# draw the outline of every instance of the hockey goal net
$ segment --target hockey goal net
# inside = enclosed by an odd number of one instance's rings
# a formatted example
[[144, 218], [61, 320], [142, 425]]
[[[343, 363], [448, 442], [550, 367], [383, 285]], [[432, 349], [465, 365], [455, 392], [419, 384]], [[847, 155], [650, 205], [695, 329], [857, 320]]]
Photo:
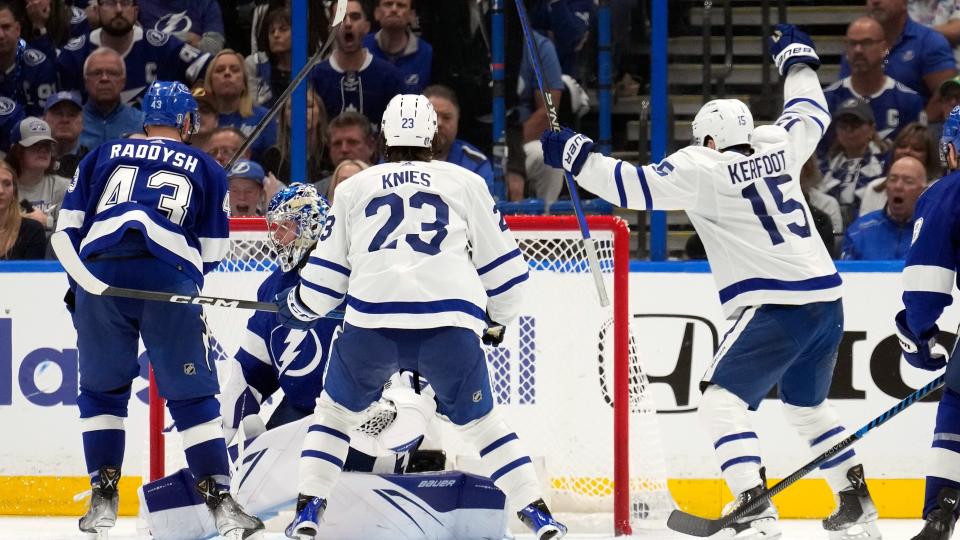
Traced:
[[[601, 267], [612, 306], [600, 307], [575, 218], [563, 216], [507, 216], [507, 221], [531, 269], [519, 320], [509, 326], [502, 347], [487, 349], [488, 367], [495, 401], [511, 427], [515, 429], [536, 463], [552, 510], [577, 523], [579, 529], [629, 535], [633, 529], [661, 529], [674, 505], [667, 488], [665, 464], [654, 405], [630, 329], [628, 294], [629, 233], [623, 220], [609, 216], [590, 216], [587, 221], [597, 244]], [[255, 299], [258, 284], [276, 267], [261, 219], [233, 219], [231, 225], [232, 251], [220, 268], [209, 276], [205, 294]], [[171, 424], [159, 398], [151, 394], [150, 478], [158, 478], [175, 463], [182, 463], [178, 437], [164, 437], [162, 426]], [[220, 361], [236, 352], [249, 312], [210, 307], [205, 314], [212, 333], [211, 349]], [[440, 421], [440, 441], [450, 466], [468, 470], [476, 463], [476, 452], [464, 447], [447, 423]]]

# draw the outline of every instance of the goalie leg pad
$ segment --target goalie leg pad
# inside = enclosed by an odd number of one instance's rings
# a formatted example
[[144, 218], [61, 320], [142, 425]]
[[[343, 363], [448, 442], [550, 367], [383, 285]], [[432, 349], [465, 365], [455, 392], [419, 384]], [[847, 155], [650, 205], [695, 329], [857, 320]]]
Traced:
[[131, 393], [130, 385], [113, 391], [100, 392], [81, 387], [77, 402], [79, 410], [84, 452], [88, 472], [91, 478], [91, 483], [95, 485], [99, 482], [99, 470], [103, 467], [119, 467], [123, 461], [125, 442], [124, 420], [127, 416], [128, 404]]
[[[800, 407], [784, 403], [783, 408], [785, 417], [803, 439], [807, 440], [814, 455], [819, 455], [850, 435], [840, 422], [835, 410], [830, 404], [824, 402], [814, 407]], [[835, 494], [851, 486], [847, 473], [850, 468], [860, 464], [852, 447], [819, 466], [826, 480]]]
[[924, 511], [922, 515], [926, 516], [939, 507], [938, 495], [943, 488], [960, 489], [960, 394], [948, 388], [944, 392], [938, 407], [932, 446], [932, 458], [926, 482]]
[[483, 472], [507, 496], [508, 508], [511, 512], [519, 512], [532, 503], [543, 497], [532, 461], [521, 445], [518, 437], [501, 418], [495, 409], [482, 418], [458, 428], [462, 436], [479, 451]]
[[364, 417], [362, 413], [352, 411], [337, 403], [324, 390], [318, 400], [313, 419], [313, 423], [308, 429], [301, 454], [299, 466], [299, 493], [327, 500], [344, 467], [344, 462], [349, 451], [350, 439], [349, 433], [363, 421]]
[[729, 391], [717, 385], [711, 385], [705, 390], [699, 406], [699, 413], [701, 421], [711, 438], [720, 465], [722, 476], [735, 496], [762, 484], [760, 469], [761, 465], [759, 441], [748, 420], [748, 407], [747, 403]]
[[213, 395], [200, 398], [168, 401], [168, 408], [182, 439], [186, 460], [191, 473], [197, 478], [213, 477], [219, 486], [225, 489], [229, 484], [230, 471], [223, 431], [223, 424], [220, 414], [220, 404]]

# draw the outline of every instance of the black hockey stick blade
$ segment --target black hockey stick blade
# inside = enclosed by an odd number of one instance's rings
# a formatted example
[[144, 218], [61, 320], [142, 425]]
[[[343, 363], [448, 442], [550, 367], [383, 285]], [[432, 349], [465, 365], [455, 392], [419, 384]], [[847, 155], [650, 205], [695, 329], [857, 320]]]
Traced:
[[749, 513], [762, 504], [817, 468], [849, 446], [865, 436], [868, 432], [882, 425], [914, 403], [924, 398], [942, 386], [946, 376], [942, 374], [931, 382], [906, 397], [897, 404], [869, 422], [854, 433], [815, 458], [801, 468], [728, 514], [717, 519], [703, 518], [675, 509], [668, 518], [667, 526], [672, 530], [692, 536], [701, 537], [709, 537], [726, 528]]

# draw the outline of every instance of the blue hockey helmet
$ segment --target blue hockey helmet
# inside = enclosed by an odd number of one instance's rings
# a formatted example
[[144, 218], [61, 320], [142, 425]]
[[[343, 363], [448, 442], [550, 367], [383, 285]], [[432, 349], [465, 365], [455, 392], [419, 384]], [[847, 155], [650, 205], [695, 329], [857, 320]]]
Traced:
[[266, 214], [269, 239], [278, 256], [278, 263], [285, 273], [295, 268], [314, 247], [324, 227], [330, 207], [326, 199], [322, 197], [312, 184], [294, 183], [276, 194], [269, 203]]
[[176, 81], [156, 81], [149, 88], [142, 102], [142, 109], [144, 113], [144, 126], [165, 126], [181, 128], [188, 116], [190, 118], [191, 134], [197, 133], [199, 129], [198, 105], [191, 92], [183, 83]]
[[941, 162], [947, 167], [948, 145], [952, 144], [958, 156], [960, 156], [960, 106], [957, 106], [950, 112], [945, 121], [943, 127], [939, 145]]

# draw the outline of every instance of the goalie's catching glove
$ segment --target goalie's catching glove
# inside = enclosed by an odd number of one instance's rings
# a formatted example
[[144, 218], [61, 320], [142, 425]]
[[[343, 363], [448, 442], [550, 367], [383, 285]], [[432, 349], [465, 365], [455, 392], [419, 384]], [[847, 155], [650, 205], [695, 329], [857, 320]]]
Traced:
[[561, 168], [575, 176], [579, 174], [587, 158], [594, 147], [594, 143], [591, 139], [568, 128], [564, 127], [558, 132], [548, 129], [541, 135], [541, 142], [545, 164], [557, 168]]
[[815, 50], [813, 41], [807, 34], [792, 24], [777, 24], [771, 37], [770, 52], [774, 62], [778, 69], [781, 76], [784, 76], [792, 65], [800, 63], [805, 64], [816, 70], [820, 67], [820, 60]]
[[905, 358], [910, 365], [920, 369], [935, 371], [944, 367], [948, 361], [942, 353], [934, 353], [930, 351], [936, 344], [936, 337], [939, 331], [936, 325], [919, 337], [914, 335], [908, 327], [906, 321], [906, 310], [901, 310], [895, 317], [898, 338]]
[[307, 330], [314, 327], [321, 317], [315, 313], [306, 306], [298, 296], [298, 286], [293, 286], [277, 294], [274, 299], [274, 303], [278, 306], [277, 319], [280, 324], [287, 328], [299, 330]]

